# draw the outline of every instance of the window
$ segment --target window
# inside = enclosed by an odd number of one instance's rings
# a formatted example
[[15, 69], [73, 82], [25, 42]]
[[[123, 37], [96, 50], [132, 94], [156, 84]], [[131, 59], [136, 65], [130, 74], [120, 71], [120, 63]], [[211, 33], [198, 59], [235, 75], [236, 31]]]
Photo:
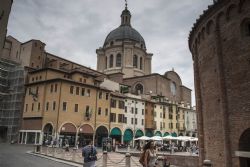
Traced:
[[50, 110], [49, 109], [49, 102], [47, 102], [46, 105], [46, 111]]
[[36, 87], [36, 93], [38, 96], [39, 88], [39, 87]]
[[32, 109], [31, 109], [33, 112], [34, 108], [34, 103], [32, 103]]
[[116, 100], [112, 99], [111, 100], [111, 106], [112, 108], [116, 108]]
[[99, 95], [99, 99], [102, 99], [102, 92], [100, 90]]
[[76, 87], [76, 95], [79, 95], [79, 87]]
[[160, 113], [160, 118], [162, 118], [162, 113]]
[[74, 90], [74, 86], [70, 86], [70, 94], [73, 94]]
[[101, 107], [99, 107], [98, 110], [98, 115], [101, 115]]
[[142, 109], [142, 115], [144, 115], [144, 109]]
[[80, 77], [79, 82], [82, 82], [82, 78], [81, 79]]
[[134, 112], [134, 108], [132, 106], [131, 111], [132, 115]]
[[119, 101], [119, 109], [124, 109], [124, 101]]
[[107, 69], [107, 65], [108, 61], [107, 60], [107, 55], [105, 58], [105, 69]]
[[82, 88], [81, 95], [84, 96], [85, 94], [85, 88]]
[[116, 59], [116, 67], [121, 67], [121, 61], [122, 63], [121, 54], [117, 54]]
[[50, 92], [53, 92], [53, 84], [51, 84]]
[[110, 122], [116, 122], [116, 114], [114, 113], [110, 113]]
[[90, 114], [89, 107], [87, 104], [86, 109], [85, 116], [88, 118], [90, 118]]
[[154, 117], [157, 117], [157, 113], [155, 111], [154, 113]]
[[55, 92], [57, 92], [57, 84], [55, 84]]
[[56, 102], [54, 100], [53, 105], [53, 112], [56, 108]]
[[87, 88], [87, 96], [90, 97], [90, 93], [91, 93], [89, 88], [88, 90]]
[[25, 108], [25, 112], [29, 111], [28, 110], [28, 104], [26, 104]]
[[127, 125], [127, 117], [124, 117], [124, 119], [123, 123], [126, 123]]
[[161, 131], [163, 127], [162, 126], [162, 122], [160, 122], [160, 129]]
[[138, 57], [139, 56], [135, 55], [133, 57], [133, 67], [138, 68]]
[[175, 82], [171, 82], [170, 84], [170, 88], [172, 95], [176, 95], [176, 86]]
[[135, 125], [137, 125], [137, 118], [135, 118]]
[[78, 112], [78, 104], [75, 104], [75, 108], [74, 111], [77, 112]]
[[38, 111], [40, 111], [40, 103], [38, 103]]
[[127, 106], [125, 106], [125, 113], [127, 113]]
[[109, 98], [109, 94], [107, 92], [106, 94], [106, 100], [110, 99]]
[[135, 108], [135, 114], [139, 113], [138, 112], [138, 108]]
[[143, 94], [143, 85], [139, 83], [139, 85], [138, 83], [135, 87], [135, 93], [138, 95]]
[[109, 67], [112, 68], [113, 66], [113, 55], [110, 55], [109, 60]]
[[143, 127], [144, 123], [144, 119], [141, 120], [141, 124]]
[[40, 76], [40, 81], [42, 78], [42, 76]]
[[65, 111], [66, 113], [67, 109], [67, 102], [63, 102], [63, 111]]
[[163, 128], [165, 128], [165, 122], [163, 122]]
[[124, 115], [122, 114], [118, 114], [118, 121], [119, 123], [123, 123], [124, 120], [123, 119]]
[[249, 38], [250, 34], [250, 19], [246, 19], [242, 21], [244, 22], [241, 23], [241, 28], [242, 36], [245, 37], [243, 36], [248, 36]]
[[108, 116], [108, 108], [106, 108], [105, 111], [105, 115]]
[[131, 124], [133, 124], [133, 120], [135, 119], [131, 118]]
[[143, 66], [142, 57], [140, 57], [140, 70], [142, 70]]

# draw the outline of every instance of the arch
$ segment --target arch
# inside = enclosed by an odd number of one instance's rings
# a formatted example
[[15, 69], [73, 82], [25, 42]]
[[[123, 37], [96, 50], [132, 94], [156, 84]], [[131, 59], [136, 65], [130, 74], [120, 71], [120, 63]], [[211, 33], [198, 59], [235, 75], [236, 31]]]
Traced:
[[[53, 134], [53, 127], [52, 123], [46, 123], [43, 128], [43, 144], [48, 144], [51, 143]], [[47, 143], [46, 142], [47, 140]]]
[[138, 68], [138, 57], [139, 56], [135, 55], [133, 57], [133, 66], [134, 68]]
[[94, 130], [92, 126], [88, 124], [84, 124], [80, 126], [78, 132], [79, 133], [93, 134], [94, 132]]
[[124, 137], [123, 138], [124, 142], [129, 142], [133, 140], [133, 131], [130, 129], [126, 129], [124, 133]]
[[183, 133], [179, 133], [179, 136], [183, 136]]
[[112, 68], [113, 66], [113, 60], [114, 58], [112, 53], [109, 58], [109, 68]]
[[163, 136], [166, 137], [164, 136], [168, 136], [171, 135], [167, 132], [165, 132]]
[[177, 137], [177, 135], [174, 131], [172, 134], [171, 132], [171, 136], [176, 137]]
[[84, 124], [80, 126], [78, 130], [78, 138], [79, 146], [81, 147], [85, 146], [87, 141], [89, 141], [93, 140], [93, 138], [94, 130], [92, 126], [88, 124]]
[[62, 124], [59, 130], [59, 140], [62, 141], [63, 146], [64, 145], [69, 144], [71, 146], [75, 146], [76, 136], [77, 131], [77, 127], [72, 123], [67, 122], [63, 124]]
[[122, 63], [122, 57], [120, 53], [119, 52], [116, 56], [116, 67], [121, 67]]
[[[239, 151], [250, 152], [250, 128], [246, 129], [241, 135], [239, 141]], [[240, 167], [246, 167], [250, 166], [250, 158], [240, 157]]]
[[233, 4], [232, 4], [227, 8], [226, 13], [226, 20], [229, 21], [230, 21], [233, 16], [233, 14], [237, 13], [237, 5]]
[[148, 137], [152, 137], [153, 136], [153, 132], [151, 130], [147, 130], [145, 135]]
[[65, 123], [61, 125], [59, 132], [62, 133], [76, 133], [77, 131], [77, 127], [72, 123], [68, 123], [70, 122], [66, 123]]
[[248, 10], [248, 6], [250, 6], [246, 3], [249, 3], [249, 0], [241, 0], [239, 6], [239, 11], [242, 12], [247, 11]]
[[217, 15], [216, 20], [216, 24], [220, 26], [221, 27], [223, 27], [225, 25], [226, 21], [226, 14], [225, 16], [224, 12], [221, 12]]
[[159, 136], [162, 137], [162, 133], [160, 131], [156, 131], [155, 134], [155, 136]]
[[108, 129], [104, 126], [103, 125], [99, 126], [96, 130], [96, 135], [95, 135], [97, 147], [98, 145], [99, 147], [102, 146], [102, 141], [106, 138], [108, 138]]
[[213, 20], [209, 20], [206, 26], [207, 34], [210, 35], [211, 31], [212, 33], [214, 28], [214, 24]]
[[137, 83], [135, 86], [135, 92], [138, 96], [139, 95], [144, 93], [144, 88], [142, 84], [141, 83]]
[[186, 136], [190, 136], [190, 133], [188, 132], [187, 131]]
[[115, 135], [113, 136], [118, 136], [122, 135], [122, 134], [121, 130], [117, 127], [116, 127], [112, 129], [110, 133], [111, 136]]
[[192, 137], [196, 137], [195, 132], [194, 134], [193, 132]]
[[242, 37], [249, 36], [250, 36], [250, 18], [247, 18], [243, 19], [240, 25], [240, 28]]
[[140, 129], [138, 129], [135, 134], [136, 139], [137, 138], [143, 136], [144, 136], [144, 134], [142, 130]]

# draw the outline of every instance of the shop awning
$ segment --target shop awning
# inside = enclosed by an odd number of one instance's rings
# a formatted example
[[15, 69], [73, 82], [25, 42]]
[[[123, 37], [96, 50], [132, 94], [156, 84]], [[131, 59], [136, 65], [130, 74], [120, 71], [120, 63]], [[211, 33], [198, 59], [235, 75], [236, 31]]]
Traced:
[[164, 135], [164, 137], [167, 136], [171, 135], [167, 132], [165, 132]]
[[146, 136], [148, 137], [152, 137], [153, 135], [152, 131], [146, 131]]
[[171, 135], [171, 136], [176, 137], [177, 137], [177, 135], [174, 131]]
[[123, 141], [124, 140], [126, 142], [131, 141], [133, 138], [133, 132], [129, 129], [127, 129], [124, 133]]
[[118, 128], [114, 128], [111, 130], [111, 134], [109, 135], [114, 136], [121, 136], [122, 134], [121, 135], [121, 130]]
[[143, 131], [139, 129], [139, 130], [136, 131], [136, 136], [135, 134], [136, 139], [138, 137], [144, 136], [144, 135]]
[[161, 138], [162, 134], [160, 131], [159, 131], [156, 131], [155, 136], [160, 136]]

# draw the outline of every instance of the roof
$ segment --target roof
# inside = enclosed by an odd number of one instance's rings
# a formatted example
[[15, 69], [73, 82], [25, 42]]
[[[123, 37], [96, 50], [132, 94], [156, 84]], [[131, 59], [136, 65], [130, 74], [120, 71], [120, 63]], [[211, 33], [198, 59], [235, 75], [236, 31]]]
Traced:
[[126, 40], [126, 39], [135, 41], [136, 42], [140, 43], [144, 45], [144, 47], [146, 47], [145, 42], [143, 38], [139, 32], [130, 26], [128, 25], [122, 25], [117, 28], [111, 31], [108, 35], [105, 40], [104, 45], [112, 41], [119, 40]]

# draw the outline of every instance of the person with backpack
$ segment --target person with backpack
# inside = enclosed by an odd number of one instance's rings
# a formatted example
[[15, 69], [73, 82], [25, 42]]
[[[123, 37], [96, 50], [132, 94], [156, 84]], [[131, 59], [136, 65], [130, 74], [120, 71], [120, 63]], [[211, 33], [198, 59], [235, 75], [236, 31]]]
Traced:
[[144, 146], [142, 155], [141, 156], [139, 161], [143, 166], [144, 167], [156, 167], [157, 156], [156, 153], [155, 146], [153, 141], [150, 141]]
[[95, 162], [97, 159], [97, 153], [96, 149], [93, 145], [92, 141], [90, 140], [89, 139], [86, 143], [88, 144], [82, 149], [82, 155], [84, 158], [84, 162], [83, 167], [95, 167]]

